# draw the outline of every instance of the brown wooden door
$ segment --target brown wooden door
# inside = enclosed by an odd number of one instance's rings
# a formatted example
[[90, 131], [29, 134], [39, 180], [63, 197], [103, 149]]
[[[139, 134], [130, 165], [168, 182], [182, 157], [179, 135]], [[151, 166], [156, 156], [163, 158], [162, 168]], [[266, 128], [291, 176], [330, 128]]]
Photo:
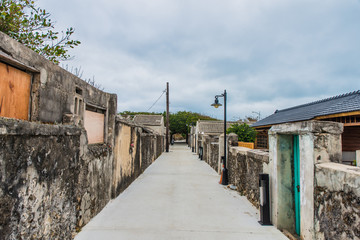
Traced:
[[29, 116], [30, 86], [31, 88], [31, 75], [3, 63], [0, 63], [0, 116], [19, 119], [28, 120]]
[[87, 132], [88, 139], [88, 143], [90, 144], [99, 143], [103, 143], [104, 141], [104, 118], [105, 118], [104, 114], [87, 110], [85, 111], [84, 122], [84, 126]]

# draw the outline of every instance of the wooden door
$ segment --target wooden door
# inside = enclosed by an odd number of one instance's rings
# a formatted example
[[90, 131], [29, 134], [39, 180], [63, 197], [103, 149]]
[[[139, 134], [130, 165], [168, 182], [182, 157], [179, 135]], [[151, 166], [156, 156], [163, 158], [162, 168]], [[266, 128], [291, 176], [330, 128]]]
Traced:
[[88, 144], [103, 143], [104, 141], [104, 121], [105, 117], [104, 114], [92, 111], [87, 110], [85, 111], [84, 122], [84, 126], [87, 132], [88, 140]]
[[29, 120], [29, 107], [30, 97], [31, 79], [31, 75], [5, 64], [0, 62], [0, 116], [25, 120]]

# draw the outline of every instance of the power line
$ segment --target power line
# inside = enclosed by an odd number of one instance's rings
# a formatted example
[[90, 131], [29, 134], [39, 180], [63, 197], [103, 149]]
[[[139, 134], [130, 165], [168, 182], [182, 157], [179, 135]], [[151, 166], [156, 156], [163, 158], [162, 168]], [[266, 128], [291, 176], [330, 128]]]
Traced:
[[160, 96], [152, 105], [146, 112], [148, 112], [160, 99], [163, 95], [165, 92], [166, 94], [166, 89], [165, 89]]

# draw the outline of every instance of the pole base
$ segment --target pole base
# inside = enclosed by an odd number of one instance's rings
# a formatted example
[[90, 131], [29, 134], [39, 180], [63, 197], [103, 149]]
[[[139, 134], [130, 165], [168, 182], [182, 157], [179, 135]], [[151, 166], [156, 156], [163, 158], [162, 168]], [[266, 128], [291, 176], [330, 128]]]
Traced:
[[224, 185], [228, 185], [228, 171], [225, 167], [224, 169], [223, 167], [221, 175], [221, 179], [220, 184]]
[[259, 224], [265, 226], [272, 226], [272, 224], [267, 222], [263, 223], [265, 222], [259, 221], [258, 222]]

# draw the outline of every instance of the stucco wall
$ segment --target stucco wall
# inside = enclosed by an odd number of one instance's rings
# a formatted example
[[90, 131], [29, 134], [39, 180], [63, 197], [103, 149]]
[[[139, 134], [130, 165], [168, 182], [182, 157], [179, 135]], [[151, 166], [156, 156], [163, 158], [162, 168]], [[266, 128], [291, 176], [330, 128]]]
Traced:
[[159, 156], [160, 156], [164, 149], [164, 136], [159, 135], [155, 132], [149, 132], [137, 125], [117, 118], [115, 126], [115, 139], [114, 158], [113, 195], [115, 197], [125, 189]]
[[315, 172], [315, 179], [316, 183], [315, 190], [315, 215], [316, 239], [360, 239], [360, 171], [358, 167], [345, 166], [341, 164], [331, 163], [322, 163], [316, 165]]

